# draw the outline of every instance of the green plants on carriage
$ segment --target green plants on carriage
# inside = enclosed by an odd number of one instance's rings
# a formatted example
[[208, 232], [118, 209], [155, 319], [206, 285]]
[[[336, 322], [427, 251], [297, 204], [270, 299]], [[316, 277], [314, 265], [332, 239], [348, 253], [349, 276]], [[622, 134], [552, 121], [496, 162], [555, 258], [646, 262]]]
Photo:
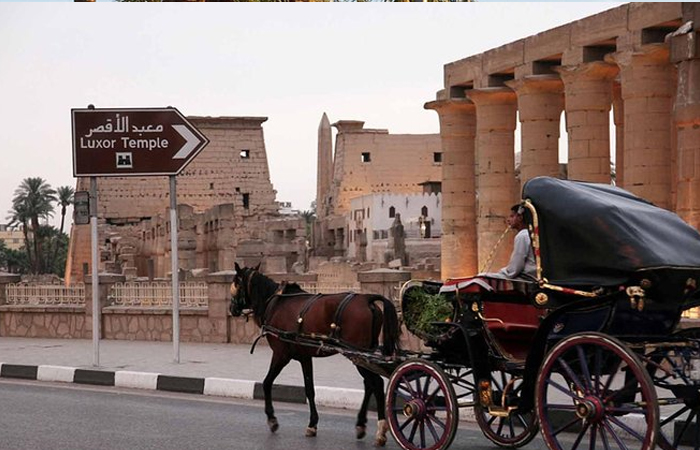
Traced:
[[406, 292], [403, 307], [403, 319], [406, 326], [410, 331], [419, 337], [426, 339], [436, 338], [441, 332], [435, 324], [437, 322], [449, 322], [452, 318], [454, 313], [454, 309], [450, 300], [444, 296], [436, 293], [432, 294], [420, 288], [414, 288]]

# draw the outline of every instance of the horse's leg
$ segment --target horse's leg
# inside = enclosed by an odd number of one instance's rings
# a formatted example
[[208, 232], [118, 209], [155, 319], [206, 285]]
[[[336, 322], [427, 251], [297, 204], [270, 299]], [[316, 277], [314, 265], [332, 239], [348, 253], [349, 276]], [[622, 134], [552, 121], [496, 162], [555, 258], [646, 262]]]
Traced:
[[377, 429], [375, 437], [375, 445], [380, 446], [385, 446], [387, 439], [386, 435], [389, 428], [387, 420], [386, 421], [385, 406], [384, 383], [380, 375], [370, 371], [367, 371], [370, 373], [368, 377], [373, 390], [377, 405], [377, 414], [378, 416]]
[[360, 409], [357, 416], [356, 429], [356, 438], [360, 439], [364, 438], [366, 434], [367, 412], [370, 399], [374, 391], [374, 389], [370, 382], [369, 377], [372, 373], [367, 369], [359, 366], [355, 366], [363, 378], [364, 390], [363, 398]]
[[309, 403], [310, 415], [310, 419], [309, 424], [306, 430], [306, 437], [314, 437], [317, 433], [317, 426], [319, 417], [317, 411], [315, 401], [315, 390], [313, 376], [313, 366], [311, 357], [304, 357], [299, 360], [301, 365], [304, 379], [305, 393], [307, 399]]
[[273, 352], [273, 354], [268, 372], [263, 382], [263, 386], [265, 406], [265, 412], [267, 416], [267, 423], [272, 433], [276, 432], [279, 427], [278, 422], [274, 414], [274, 410], [272, 402], [272, 387], [274, 381], [281, 371], [290, 361], [290, 357], [280, 352]]

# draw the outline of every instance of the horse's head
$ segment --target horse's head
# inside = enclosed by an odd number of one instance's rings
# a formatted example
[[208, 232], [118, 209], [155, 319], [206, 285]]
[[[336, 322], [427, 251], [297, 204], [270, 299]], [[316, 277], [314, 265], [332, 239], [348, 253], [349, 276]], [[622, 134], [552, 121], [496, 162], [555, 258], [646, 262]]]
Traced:
[[254, 273], [258, 271], [260, 265], [254, 268], [242, 268], [235, 262], [235, 271], [234, 280], [230, 287], [231, 299], [231, 303], [230, 308], [231, 314], [235, 317], [242, 315], [244, 310], [248, 309], [252, 309], [253, 305], [252, 305], [250, 289], [250, 282]]

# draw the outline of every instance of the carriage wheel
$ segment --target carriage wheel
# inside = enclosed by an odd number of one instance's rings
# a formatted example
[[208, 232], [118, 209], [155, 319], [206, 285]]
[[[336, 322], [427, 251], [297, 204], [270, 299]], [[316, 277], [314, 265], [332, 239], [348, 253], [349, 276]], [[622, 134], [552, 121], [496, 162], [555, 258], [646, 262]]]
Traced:
[[[477, 402], [474, 409], [477, 422], [485, 436], [494, 443], [505, 448], [518, 448], [528, 443], [537, 435], [538, 427], [534, 411], [520, 411], [516, 409], [504, 414], [492, 413]], [[493, 402], [497, 407], [517, 406], [522, 392], [522, 380], [504, 371], [493, 371], [491, 375], [492, 396]]]
[[386, 405], [391, 433], [400, 447], [406, 450], [444, 450], [452, 443], [457, 429], [458, 419], [458, 410], [455, 392], [450, 381], [442, 369], [433, 363], [421, 360], [409, 360], [398, 366], [391, 376], [387, 390], [387, 400]]
[[656, 444], [659, 421], [659, 412], [655, 390], [647, 372], [636, 355], [617, 339], [600, 333], [586, 333], [569, 337], [555, 345], [543, 362], [537, 382], [536, 397], [536, 410], [543, 437], [549, 448], [557, 450], [586, 448], [652, 450]]
[[[647, 368], [655, 385], [659, 388], [657, 392], [667, 398], [659, 398], [660, 410], [660, 435], [657, 447], [664, 449], [692, 450], [700, 450], [700, 382], [696, 375], [694, 379], [689, 371], [693, 366], [693, 360], [699, 357], [696, 347], [680, 346], [660, 349], [646, 356]], [[679, 331], [675, 335], [694, 340], [700, 339], [700, 328], [691, 328]]]

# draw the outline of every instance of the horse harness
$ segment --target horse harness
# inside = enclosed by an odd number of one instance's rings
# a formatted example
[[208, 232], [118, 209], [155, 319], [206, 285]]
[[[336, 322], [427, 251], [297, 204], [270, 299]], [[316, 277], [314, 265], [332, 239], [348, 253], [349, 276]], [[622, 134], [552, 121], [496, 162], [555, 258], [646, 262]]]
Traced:
[[282, 282], [277, 289], [268, 300], [261, 322], [261, 334], [255, 341], [251, 350], [252, 353], [256, 343], [262, 336], [270, 334], [284, 341], [290, 341], [295, 342], [313, 340], [304, 344], [318, 345], [319, 349], [319, 353], [323, 351], [324, 340], [337, 344], [342, 344], [339, 339], [343, 313], [356, 295], [354, 292], [350, 292], [345, 295], [336, 309], [331, 326], [331, 333], [327, 335], [313, 333], [307, 334], [303, 333], [303, 326], [305, 317], [308, 312], [318, 300], [327, 295], [325, 294], [313, 294], [306, 299], [297, 317], [297, 327], [296, 331], [288, 331], [278, 329], [267, 324], [268, 320], [272, 317], [273, 312], [278, 304], [286, 298], [310, 294], [304, 292], [300, 293], [284, 293], [287, 286], [287, 282]]

